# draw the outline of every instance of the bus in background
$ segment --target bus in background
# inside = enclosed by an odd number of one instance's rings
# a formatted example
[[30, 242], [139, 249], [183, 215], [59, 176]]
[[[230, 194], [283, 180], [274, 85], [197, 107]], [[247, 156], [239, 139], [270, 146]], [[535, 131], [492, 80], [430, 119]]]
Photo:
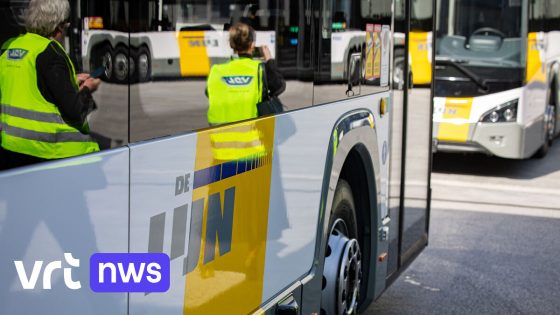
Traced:
[[[256, 46], [268, 45], [274, 58], [277, 50], [281, 50], [278, 66], [284, 75], [313, 79], [311, 64], [304, 65], [307, 71], [303, 71], [301, 63], [310, 58], [302, 55], [308, 48], [311, 34], [299, 32], [306, 20], [295, 20], [296, 14], [284, 14], [301, 10], [304, 5], [303, 1], [289, 1], [272, 4], [267, 1], [240, 1], [228, 6], [217, 3], [210, 5], [210, 10], [204, 2], [186, 5], [176, 1], [166, 0], [149, 0], [139, 2], [138, 8], [125, 12], [125, 0], [79, 1], [83, 10], [87, 9], [87, 17], [82, 11], [82, 44], [88, 47], [83, 53], [83, 66], [86, 71], [102, 66], [106, 68], [104, 79], [111, 82], [126, 83], [129, 75], [133, 82], [145, 82], [152, 78], [205, 77], [212, 65], [227, 61], [232, 52], [229, 46], [227, 29], [233, 17], [247, 22], [255, 28], [257, 36]], [[326, 81], [343, 81], [347, 79], [353, 55], [366, 60], [366, 30], [362, 26], [375, 21], [381, 25], [390, 25], [390, 20], [379, 20], [391, 6], [391, 1], [362, 0], [358, 1], [338, 0], [329, 3], [321, 22], [331, 24], [330, 32], [322, 34], [325, 41], [319, 45], [329, 44], [322, 49], [320, 76]], [[424, 39], [412, 53], [414, 60], [418, 50], [423, 51], [426, 44]], [[213, 24], [208, 24], [209, 14], [217, 14]], [[415, 42], [428, 33], [419, 33], [413, 36]], [[419, 61], [423, 71], [430, 70]], [[127, 32], [131, 33], [129, 44]], [[130, 24], [122, 23], [130, 19]]]
[[[431, 89], [424, 87], [408, 99], [408, 81], [402, 90], [392, 91], [393, 17], [391, 0], [377, 1], [298, 0], [239, 1], [235, 0], [101, 1], [71, 0], [73, 14], [65, 46], [79, 70], [92, 71], [103, 65], [106, 80], [93, 95], [97, 108], [88, 118], [92, 136], [100, 143], [101, 151], [77, 157], [46, 162], [0, 172], [0, 314], [6, 314], [288, 314], [354, 314], [363, 311], [393, 283], [428, 244], [430, 209], [431, 127]], [[207, 123], [206, 68], [230, 58], [229, 46], [213, 40], [231, 24], [254, 17], [260, 43], [272, 43], [277, 64], [286, 76], [286, 90], [278, 96], [285, 109], [282, 113], [221, 125]], [[94, 253], [165, 253], [169, 258], [170, 288], [165, 292], [93, 292], [96, 262], [92, 258]], [[333, 68], [332, 53], [338, 53], [336, 41], [357, 37], [356, 46], [346, 66]], [[2, 114], [16, 116], [23, 130], [26, 120], [50, 118], [43, 113], [31, 116], [23, 110], [13, 109]], [[14, 18], [21, 29], [24, 10], [18, 1], [18, 11], [10, 4], [0, 7], [1, 15], [19, 13]], [[256, 78], [256, 74], [239, 80], [225, 80], [235, 86]], [[215, 155], [220, 150], [234, 153], [226, 158]], [[260, 154], [243, 154], [258, 145]], [[117, 278], [125, 273], [122, 263]], [[176, 80], [188, 72], [189, 79]], [[215, 142], [220, 137], [231, 141]]]
[[437, 151], [448, 152], [481, 152], [505, 158], [522, 159], [534, 156], [543, 157], [559, 131], [558, 120], [558, 87], [560, 52], [559, 40], [560, 3], [552, 0], [527, 1], [523, 0], [497, 2], [473, 0], [438, 0], [438, 13], [435, 88], [433, 127], [434, 146]]
[[[408, 74], [409, 81], [414, 85], [430, 85], [432, 81], [432, 21], [433, 15], [432, 11], [431, 0], [414, 0], [410, 2], [410, 24], [408, 61], [409, 65]], [[404, 55], [405, 48], [406, 32], [405, 9], [406, 1], [400, 0], [395, 0], [395, 30], [394, 35], [395, 47], [395, 70], [393, 76], [394, 88], [402, 88], [402, 84], [405, 70], [404, 64], [405, 60]]]
[[[82, 45], [88, 48], [82, 50], [83, 66], [86, 71], [95, 69], [101, 66], [105, 67], [104, 80], [119, 83], [128, 83], [129, 75], [132, 82], [144, 82], [154, 78], [203, 77], [207, 76], [212, 65], [226, 62], [233, 53], [229, 46], [227, 27], [231, 22], [232, 17], [249, 19], [248, 15], [263, 12], [270, 12], [266, 6], [258, 10], [256, 4], [235, 3], [225, 6], [217, 2], [208, 5], [204, 2], [188, 4], [172, 0], [144, 0], [129, 8], [126, 0], [113, 0], [91, 1], [77, 0], [81, 3], [82, 17]], [[257, 33], [256, 46], [267, 45], [275, 57], [275, 33], [268, 16], [254, 17]], [[211, 25], [206, 22], [211, 18], [208, 14], [218, 14]]]

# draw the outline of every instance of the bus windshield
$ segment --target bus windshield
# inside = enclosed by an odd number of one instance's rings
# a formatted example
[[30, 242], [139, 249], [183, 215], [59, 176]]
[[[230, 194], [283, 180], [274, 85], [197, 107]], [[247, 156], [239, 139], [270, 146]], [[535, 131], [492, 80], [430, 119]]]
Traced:
[[438, 0], [438, 16], [436, 57], [441, 60], [450, 60], [474, 66], [507, 67], [521, 67], [521, 60], [522, 38], [521, 34], [522, 24], [522, 0]]

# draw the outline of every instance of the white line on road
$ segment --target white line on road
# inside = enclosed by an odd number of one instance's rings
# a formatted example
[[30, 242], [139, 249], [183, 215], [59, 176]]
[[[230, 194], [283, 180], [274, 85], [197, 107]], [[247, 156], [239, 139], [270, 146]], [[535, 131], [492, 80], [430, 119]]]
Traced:
[[474, 188], [486, 190], [494, 190], [510, 192], [520, 192], [533, 194], [535, 193], [540, 194], [560, 196], [560, 189], [554, 189], [538, 187], [534, 187], [520, 186], [508, 184], [492, 184], [477, 182], [455, 181], [454, 180], [436, 179], [432, 178], [431, 183], [435, 185], [470, 188]]
[[431, 205], [432, 209], [445, 210], [452, 210], [476, 212], [487, 213], [491, 213], [513, 215], [545, 218], [560, 219], [560, 210], [537, 209], [528, 207], [527, 208], [498, 205], [479, 204], [464, 202], [442, 201], [433, 200]]

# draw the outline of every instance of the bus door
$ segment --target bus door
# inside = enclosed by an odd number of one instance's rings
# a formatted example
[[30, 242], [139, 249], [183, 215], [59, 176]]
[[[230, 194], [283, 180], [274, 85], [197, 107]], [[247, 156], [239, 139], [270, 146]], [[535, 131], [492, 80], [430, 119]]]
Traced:
[[[292, 0], [288, 1], [270, 1], [273, 15], [274, 22], [277, 27], [276, 49], [278, 52], [277, 64], [279, 69], [286, 78], [300, 78], [306, 80], [312, 80], [313, 73], [311, 59], [311, 47], [312, 43], [311, 22], [311, 11], [308, 7], [308, 1], [300, 0]], [[290, 14], [290, 12], [303, 12], [306, 14]]]
[[[432, 90], [430, 85], [419, 85], [407, 83], [404, 87], [402, 114], [403, 134], [404, 138], [402, 142], [402, 153], [405, 158], [400, 173], [400, 224], [398, 269], [408, 265], [415, 256], [427, 245], [428, 236], [430, 200], [431, 142], [431, 119], [425, 119], [432, 116]], [[410, 28], [405, 36], [409, 36], [408, 55], [415, 51], [418, 53], [417, 45], [413, 47], [413, 37], [418, 35], [414, 29], [414, 25], [422, 25], [423, 34], [429, 39], [432, 34], [434, 26], [433, 19], [433, 9], [434, 5], [432, 0], [412, 0], [407, 4], [410, 8], [406, 11], [410, 18]], [[425, 69], [421, 84], [431, 84], [433, 72], [433, 62], [424, 62], [421, 68]], [[412, 64], [414, 60], [409, 60], [408, 67], [412, 69], [412, 80], [416, 83], [414, 71], [416, 67]], [[417, 9], [422, 7], [422, 15]], [[427, 56], [423, 55], [422, 59], [426, 60]]]
[[365, 37], [366, 25], [363, 20], [360, 9], [362, 2], [369, 2], [369, 1], [329, 0], [324, 0], [320, 2], [320, 21], [316, 22], [320, 26], [317, 47], [318, 51], [316, 81], [322, 82], [339, 81], [346, 81], [351, 71], [351, 65], [355, 65], [361, 62], [365, 57]]

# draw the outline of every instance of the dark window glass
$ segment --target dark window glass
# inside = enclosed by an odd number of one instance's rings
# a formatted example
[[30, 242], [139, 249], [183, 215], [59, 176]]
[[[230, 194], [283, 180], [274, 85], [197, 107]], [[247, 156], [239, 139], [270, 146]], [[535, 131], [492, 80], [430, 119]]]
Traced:
[[[207, 78], [213, 66], [229, 62], [235, 55], [229, 44], [229, 28], [239, 21], [254, 27], [256, 33], [255, 46], [267, 46], [272, 56], [276, 71], [286, 88], [277, 89], [278, 97], [286, 111], [312, 105], [312, 77], [310, 27], [305, 18], [305, 1], [292, 0], [288, 1], [175, 1], [163, 0], [161, 8], [158, 1], [139, 1], [131, 4], [131, 19], [138, 26], [131, 28], [130, 47], [131, 62], [136, 66], [130, 68], [131, 82], [130, 95], [131, 111], [130, 122], [131, 142], [178, 134], [210, 126], [207, 116], [209, 101], [207, 94]], [[253, 58], [262, 60], [262, 55]]]
[[[86, 143], [78, 149], [67, 144], [27, 146], [23, 156], [12, 155], [14, 144], [7, 148], [4, 144], [2, 153], [6, 167], [21, 166], [72, 154], [79, 155], [94, 151], [96, 146], [91, 142], [96, 142], [101, 150], [122, 146], [128, 143], [128, 88], [127, 81], [117, 82], [112, 75], [119, 65], [113, 62], [119, 55], [115, 54], [122, 49], [128, 55], [127, 45], [117, 47], [115, 38], [120, 38], [122, 42], [128, 43], [128, 34], [127, 27], [129, 19], [128, 1], [83, 1], [69, 1], [71, 13], [69, 19], [60, 23], [57, 29], [63, 31], [56, 34], [38, 34], [51, 39], [58, 39], [62, 47], [52, 44], [38, 54], [36, 60], [37, 86], [25, 89], [38, 89], [44, 99], [55, 106], [59, 113], [55, 113], [49, 119], [57, 119], [57, 123], [65, 125], [61, 130], [73, 138]], [[17, 127], [20, 133], [19, 141], [28, 141], [32, 140], [47, 143], [54, 140], [44, 141], [45, 137], [50, 137], [56, 141], [61, 138], [54, 132], [48, 130], [44, 121], [37, 122], [37, 116], [24, 116], [31, 111], [45, 112], [45, 108], [23, 106], [21, 99], [1, 100], [6, 110], [5, 117], [18, 117], [1, 126], [5, 135], [12, 135]], [[26, 32], [24, 17], [28, 9], [29, 0], [0, 1], [0, 44]], [[87, 73], [103, 80], [96, 90], [90, 94], [83, 91], [80, 83], [79, 91], [74, 91], [74, 79], [68, 76], [70, 65], [63, 53], [67, 54], [80, 80]], [[37, 24], [48, 28], [53, 21], [47, 18], [35, 20]], [[28, 130], [43, 132], [41, 138]], [[11, 163], [18, 160], [28, 161], [24, 163]], [[4, 76], [1, 80], [16, 80]], [[86, 84], [94, 90], [94, 85]]]
[[363, 0], [359, 1], [341, 0], [321, 0], [319, 12], [316, 23], [319, 27], [319, 36], [317, 46], [317, 59], [315, 77], [314, 98], [314, 104], [320, 104], [381, 91], [387, 90], [389, 85], [391, 45], [392, 41], [391, 21], [391, 0]]
[[128, 1], [103, 0], [85, 0], [81, 1], [71, 1], [72, 5], [79, 4], [80, 8], [73, 6], [71, 41], [71, 50], [79, 68], [84, 72], [98, 74], [103, 83], [93, 95], [98, 109], [91, 114], [89, 121], [92, 133], [97, 137], [101, 147], [106, 149], [127, 144], [129, 128], [128, 114], [129, 110], [129, 93], [128, 80], [123, 70], [129, 67], [129, 60], [130, 52], [128, 48], [129, 35], [128, 26], [130, 19], [130, 7]]

